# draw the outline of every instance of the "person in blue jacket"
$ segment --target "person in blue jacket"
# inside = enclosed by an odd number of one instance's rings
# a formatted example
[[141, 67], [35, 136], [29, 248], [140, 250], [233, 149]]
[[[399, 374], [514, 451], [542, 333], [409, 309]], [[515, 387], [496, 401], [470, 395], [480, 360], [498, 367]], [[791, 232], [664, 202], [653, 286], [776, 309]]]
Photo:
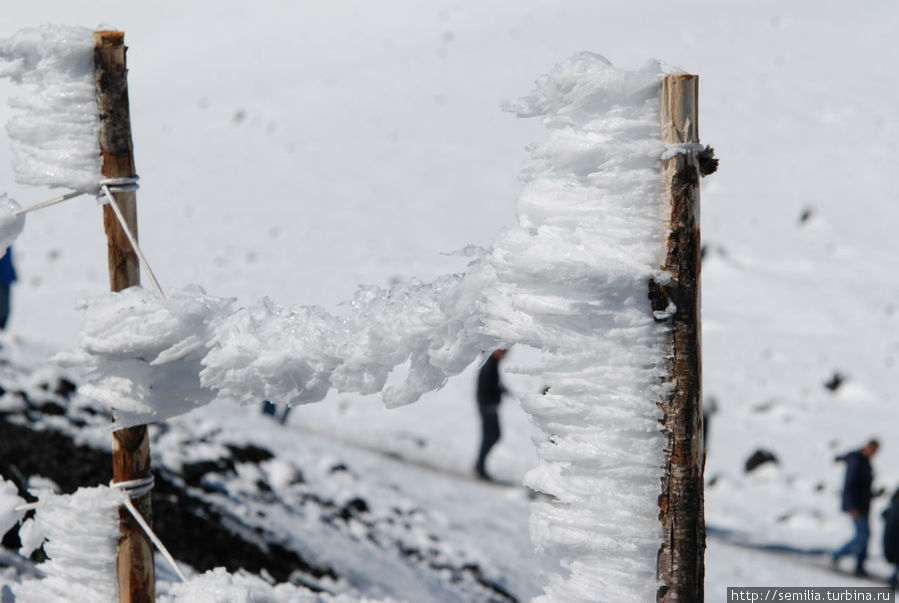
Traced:
[[831, 554], [834, 567], [844, 555], [853, 554], [856, 560], [855, 575], [863, 577], [868, 575], [865, 569], [865, 563], [870, 532], [869, 517], [871, 502], [876, 495], [872, 490], [873, 472], [870, 460], [879, 450], [879, 441], [872, 439], [862, 448], [837, 458], [847, 464], [842, 499], [842, 510], [850, 514], [855, 531], [854, 536], [843, 546]]
[[8, 247], [5, 253], [0, 260], [0, 329], [5, 329], [8, 321], [10, 310], [10, 291], [12, 283], [17, 280], [17, 275], [13, 263], [12, 248]]

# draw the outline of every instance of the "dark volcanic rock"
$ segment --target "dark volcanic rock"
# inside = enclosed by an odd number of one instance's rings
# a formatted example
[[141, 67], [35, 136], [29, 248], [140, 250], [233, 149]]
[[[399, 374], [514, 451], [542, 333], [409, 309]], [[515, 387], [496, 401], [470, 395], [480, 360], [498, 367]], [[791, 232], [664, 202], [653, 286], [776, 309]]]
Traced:
[[778, 463], [777, 457], [769, 451], [762, 449], [758, 449], [746, 460], [745, 467], [745, 472], [749, 473], [761, 466], [767, 463]]

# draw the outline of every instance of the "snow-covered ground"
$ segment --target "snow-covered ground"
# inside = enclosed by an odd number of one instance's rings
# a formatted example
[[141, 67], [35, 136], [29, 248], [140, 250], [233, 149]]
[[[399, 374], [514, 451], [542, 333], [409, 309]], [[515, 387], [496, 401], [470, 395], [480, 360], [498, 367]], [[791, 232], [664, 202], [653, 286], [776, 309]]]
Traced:
[[[5, 6], [0, 38], [41, 22], [112, 26], [127, 32], [142, 245], [164, 287], [201, 283], [212, 295], [233, 296], [244, 306], [266, 294], [281, 304], [319, 304], [336, 311], [360, 283], [386, 286], [397, 278], [432, 277], [465, 268], [465, 257], [445, 255], [468, 245], [489, 246], [498, 230], [513, 223], [526, 144], [542, 138], [539, 125], [498, 110], [531, 90], [534, 79], [574, 52], [591, 49], [632, 70], [654, 57], [700, 75], [701, 138], [716, 148], [722, 168], [703, 183], [703, 236], [709, 250], [703, 267], [704, 393], [718, 401], [709, 444], [707, 506], [708, 523], [731, 535], [709, 537], [707, 597], [715, 601], [728, 585], [850, 585], [850, 578], [830, 573], [819, 557], [771, 553], [732, 544], [737, 541], [815, 549], [831, 547], [849, 536], [849, 521], [837, 511], [840, 470], [832, 458], [877, 434], [884, 444], [874, 464], [881, 484], [891, 492], [899, 483], [899, 447], [889, 440], [899, 339], [896, 328], [899, 287], [895, 280], [899, 189], [891, 175], [899, 132], [899, 53], [893, 37], [899, 29], [899, 10], [893, 2], [872, 0], [862, 8], [845, 2], [589, 2], [329, 2], [314, 7], [282, 2], [155, 3], [152, 9], [115, 2], [69, 3], [57, 0]], [[107, 289], [102, 221], [93, 200], [85, 198], [31, 216], [15, 248], [22, 282], [16, 287], [10, 333], [48, 351], [73, 348], [82, 319], [75, 302]], [[378, 399], [341, 395], [293, 411], [285, 431], [272, 432], [393, 452], [419, 464], [467, 475], [478, 438], [472, 368], [412, 406], [386, 411]], [[478, 549], [524, 598], [539, 592], [540, 561], [528, 550], [526, 513], [516, 497], [514, 513], [488, 513], [510, 494], [473, 486], [472, 500], [451, 504], [454, 480], [413, 488], [421, 478], [402, 472], [404, 497], [441, 514], [448, 525], [471, 524], [473, 507], [504, 520], [463, 531], [457, 546]], [[519, 406], [503, 405], [503, 439], [490, 459], [492, 473], [514, 482], [535, 464], [531, 428]], [[256, 407], [200, 411], [177, 421], [189, 425], [216, 420], [233, 432], [258, 422]], [[1, 188], [24, 204], [53, 196], [53, 192], [14, 185], [6, 145], [0, 145]], [[770, 449], [781, 461], [745, 476], [742, 463], [758, 448]], [[509, 373], [506, 379], [517, 391], [534, 392], [544, 384]], [[393, 471], [375, 455], [358, 460], [377, 476]], [[836, 371], [848, 378], [834, 393], [823, 387]], [[508, 365], [524, 362], [527, 351], [513, 349]], [[877, 505], [872, 553], [879, 556]], [[0, 95], [13, 91], [4, 80]]]

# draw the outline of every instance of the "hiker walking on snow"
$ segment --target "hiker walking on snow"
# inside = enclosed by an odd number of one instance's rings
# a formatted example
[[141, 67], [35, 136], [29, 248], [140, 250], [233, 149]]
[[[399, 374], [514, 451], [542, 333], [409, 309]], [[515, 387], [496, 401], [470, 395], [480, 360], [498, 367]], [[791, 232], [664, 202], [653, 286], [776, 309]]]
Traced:
[[840, 558], [848, 554], [854, 555], [856, 559], [855, 575], [861, 577], [868, 576], [864, 566], [867, 555], [868, 542], [870, 533], [869, 516], [871, 501], [875, 495], [872, 491], [873, 472], [870, 460], [879, 449], [879, 442], [872, 439], [862, 448], [837, 458], [846, 462], [846, 470], [842, 500], [842, 510], [851, 515], [855, 532], [854, 536], [842, 547], [832, 554], [832, 560], [835, 567]]
[[498, 408], [503, 394], [507, 391], [500, 381], [499, 372], [499, 363], [508, 351], [503, 349], [497, 349], [490, 355], [480, 370], [477, 385], [477, 400], [482, 426], [482, 439], [475, 471], [478, 477], [485, 480], [491, 480], [490, 476], [486, 473], [485, 464], [488, 453], [500, 438], [500, 429], [498, 415]]

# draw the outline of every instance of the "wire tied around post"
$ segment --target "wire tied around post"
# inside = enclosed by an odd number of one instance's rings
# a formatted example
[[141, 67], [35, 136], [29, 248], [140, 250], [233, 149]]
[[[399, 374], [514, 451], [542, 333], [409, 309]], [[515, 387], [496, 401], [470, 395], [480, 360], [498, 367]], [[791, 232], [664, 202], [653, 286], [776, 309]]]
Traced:
[[119, 490], [122, 497], [122, 503], [173, 569], [183, 583], [188, 581], [172, 556], [144, 518], [134, 505], [131, 500], [147, 495], [151, 492], [155, 482], [155, 478], [151, 473], [146, 476], [138, 479], [119, 482], [110, 482], [110, 488]]
[[113, 210], [117, 219], [134, 251], [147, 273], [159, 298], [163, 300], [166, 299], [161, 287], [137, 242], [136, 238], [129, 228], [113, 193], [136, 191], [139, 187], [138, 182], [139, 176], [135, 175], [130, 177], [104, 179], [100, 181], [100, 194], [105, 197], [105, 202], [109, 204]]
[[[122, 499], [122, 503], [173, 569], [182, 582], [187, 582], [187, 578], [182, 572], [174, 558], [161, 541], [135, 506], [131, 500], [150, 494], [155, 484], [155, 477], [150, 474], [142, 478], [118, 482], [110, 482], [109, 486], [113, 490], [117, 490]], [[37, 502], [16, 506], [13, 510], [17, 512], [25, 512], [40, 509], [42, 502]]]
[[[99, 184], [96, 194], [103, 204], [109, 204], [112, 208], [116, 217], [133, 249], [138, 257], [139, 261], [146, 271], [159, 298], [166, 299], [156, 277], [137, 242], [136, 238], [126, 223], [120, 208], [112, 194], [118, 193], [131, 192], [139, 189], [139, 175], [129, 177], [102, 179]], [[86, 191], [73, 191], [52, 199], [31, 206], [17, 210], [12, 215], [17, 216], [48, 207], [82, 195]]]
[[150, 474], [145, 477], [133, 480], [114, 482], [110, 482], [110, 487], [120, 490], [131, 499], [139, 498], [151, 492], [155, 484], [155, 480], [154, 475]]
[[130, 177], [110, 178], [104, 179], [99, 182], [100, 188], [106, 187], [113, 193], [136, 191], [140, 188], [138, 182], [139, 178], [138, 174]]

